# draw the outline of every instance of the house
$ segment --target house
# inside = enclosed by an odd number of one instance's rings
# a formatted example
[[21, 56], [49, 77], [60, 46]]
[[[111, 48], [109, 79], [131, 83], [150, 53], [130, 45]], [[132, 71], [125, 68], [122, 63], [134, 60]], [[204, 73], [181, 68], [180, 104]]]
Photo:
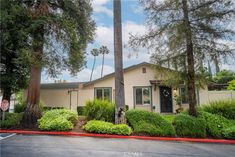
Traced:
[[[124, 69], [125, 101], [126, 105], [128, 105], [130, 109], [134, 108], [138, 109], [142, 109], [159, 113], [174, 113], [179, 106], [176, 105], [175, 96], [180, 95], [182, 99], [182, 108], [188, 108], [187, 91], [185, 85], [181, 84], [176, 87], [167, 87], [162, 85], [162, 81], [167, 79], [166, 74], [163, 70], [169, 70], [169, 69], [161, 67], [161, 70], [154, 69], [153, 65], [149, 63], [143, 62], [144, 63], [137, 64]], [[91, 100], [96, 98], [101, 99], [107, 99], [114, 102], [115, 96], [115, 85], [114, 72], [101, 78], [88, 82], [55, 83], [41, 84], [41, 99], [47, 106], [56, 107], [63, 107], [72, 109], [76, 110], [77, 106], [84, 106], [87, 100]], [[207, 87], [203, 88], [196, 88], [196, 96], [198, 105], [206, 104], [213, 101], [235, 99], [235, 91], [208, 91]]]
[[[165, 79], [164, 73], [158, 72], [154, 70], [152, 64], [144, 62], [124, 69], [125, 100], [126, 105], [130, 108], [142, 109], [160, 113], [170, 113], [174, 112], [178, 107], [174, 99], [174, 94], [180, 94], [185, 97], [186, 91], [184, 86], [179, 87], [168, 87], [161, 85], [161, 81]], [[41, 84], [41, 100], [48, 106], [57, 106], [69, 108], [76, 110], [76, 106], [84, 106], [87, 100], [91, 100], [96, 98], [101, 99], [107, 99], [114, 102], [115, 96], [115, 83], [114, 72], [101, 78], [88, 82], [57, 83]], [[188, 99], [184, 99], [183, 102], [185, 104], [184, 107], [188, 107], [187, 100]]]

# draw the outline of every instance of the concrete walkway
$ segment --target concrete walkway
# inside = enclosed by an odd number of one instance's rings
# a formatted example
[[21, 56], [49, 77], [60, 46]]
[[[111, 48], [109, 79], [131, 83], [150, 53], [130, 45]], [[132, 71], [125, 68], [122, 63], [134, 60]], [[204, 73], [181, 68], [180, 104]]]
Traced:
[[201, 143], [178, 142], [170, 141], [155, 141], [147, 140], [129, 139], [105, 138], [83, 137], [50, 136], [46, 135], [17, 135], [1, 140], [1, 156], [4, 157], [71, 157], [137, 157], [192, 157], [196, 156], [201, 157], [234, 157], [235, 151], [235, 145], [223, 144]]

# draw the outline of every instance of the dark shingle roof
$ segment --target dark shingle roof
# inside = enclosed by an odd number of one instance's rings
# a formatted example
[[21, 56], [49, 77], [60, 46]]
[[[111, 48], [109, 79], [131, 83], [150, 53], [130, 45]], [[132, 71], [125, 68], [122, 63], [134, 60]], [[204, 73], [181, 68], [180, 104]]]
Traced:
[[64, 83], [47, 83], [41, 84], [41, 89], [74, 89], [80, 87], [78, 86], [84, 82], [66, 82]]

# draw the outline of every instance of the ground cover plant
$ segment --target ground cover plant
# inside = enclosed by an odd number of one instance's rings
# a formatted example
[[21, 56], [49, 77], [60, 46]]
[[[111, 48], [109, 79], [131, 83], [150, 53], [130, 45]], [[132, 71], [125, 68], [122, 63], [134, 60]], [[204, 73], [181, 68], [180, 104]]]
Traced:
[[[200, 112], [200, 117], [202, 117], [204, 118], [206, 122], [206, 126], [207, 134], [208, 136], [218, 138], [223, 138], [224, 136], [224, 130], [227, 130], [227, 128], [232, 127], [232, 129], [235, 125], [235, 122], [232, 120], [230, 120], [220, 115], [213, 114], [206, 112]], [[228, 133], [229, 131], [231, 129], [228, 129]]]
[[128, 135], [130, 135], [132, 132], [132, 130], [128, 125], [124, 124], [118, 124], [116, 125], [112, 123], [98, 120], [92, 120], [88, 122], [87, 123], [84, 127], [85, 130], [92, 133], [96, 133], [109, 134]]
[[159, 115], [155, 113], [147, 111], [141, 110], [130, 110], [126, 112], [126, 117], [129, 124], [133, 129], [134, 132], [138, 134], [144, 134], [154, 136], [173, 136], [175, 135], [175, 131], [172, 125], [167, 121]]
[[76, 123], [78, 119], [77, 113], [70, 110], [64, 109], [53, 109], [55, 110], [50, 110], [44, 113], [41, 119], [38, 120], [38, 123], [39, 129], [44, 130], [53, 130], [62, 131], [69, 130], [73, 129], [73, 128]]

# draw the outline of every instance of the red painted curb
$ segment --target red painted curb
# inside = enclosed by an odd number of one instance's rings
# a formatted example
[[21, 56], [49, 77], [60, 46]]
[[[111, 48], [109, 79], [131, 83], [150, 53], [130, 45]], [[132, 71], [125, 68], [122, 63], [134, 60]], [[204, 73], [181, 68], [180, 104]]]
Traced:
[[158, 137], [140, 136], [132, 136], [114, 135], [100, 134], [84, 133], [66, 132], [56, 132], [38, 131], [34, 131], [16, 130], [0, 130], [0, 133], [10, 133], [27, 134], [31, 134], [50, 135], [59, 135], [72, 136], [76, 136], [95, 137], [111, 138], [136, 139], [148, 140], [152, 140], [171, 141], [181, 141], [190, 142], [209, 143], [213, 143], [230, 144], [235, 144], [235, 140], [216, 139], [209, 139], [191, 138], [184, 138], [166, 137]]

